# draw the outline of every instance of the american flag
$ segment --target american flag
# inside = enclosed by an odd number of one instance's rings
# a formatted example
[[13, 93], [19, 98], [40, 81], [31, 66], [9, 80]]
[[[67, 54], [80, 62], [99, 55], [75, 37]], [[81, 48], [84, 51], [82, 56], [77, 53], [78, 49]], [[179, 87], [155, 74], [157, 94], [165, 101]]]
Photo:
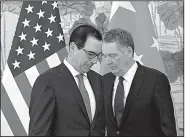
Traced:
[[6, 67], [3, 74], [1, 88], [1, 136], [25, 136], [28, 134], [29, 118], [29, 108], [30, 96], [33, 84], [38, 76], [50, 68], [60, 64], [67, 55], [67, 52], [65, 46], [65, 42], [62, 27], [61, 29], [59, 10], [56, 1], [30, 1], [26, 2], [23, 2], [21, 11], [17, 25], [16, 30], [9, 55]]

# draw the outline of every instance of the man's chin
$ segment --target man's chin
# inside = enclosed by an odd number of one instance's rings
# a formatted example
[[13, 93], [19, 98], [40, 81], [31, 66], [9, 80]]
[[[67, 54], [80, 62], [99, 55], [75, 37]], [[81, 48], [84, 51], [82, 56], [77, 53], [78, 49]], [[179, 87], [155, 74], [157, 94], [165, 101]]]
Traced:
[[113, 74], [117, 76], [118, 75], [120, 71], [115, 69], [112, 69], [111, 71]]
[[91, 69], [89, 68], [83, 68], [80, 70], [84, 73], [86, 73]]
[[120, 73], [117, 72], [111, 72], [116, 76]]

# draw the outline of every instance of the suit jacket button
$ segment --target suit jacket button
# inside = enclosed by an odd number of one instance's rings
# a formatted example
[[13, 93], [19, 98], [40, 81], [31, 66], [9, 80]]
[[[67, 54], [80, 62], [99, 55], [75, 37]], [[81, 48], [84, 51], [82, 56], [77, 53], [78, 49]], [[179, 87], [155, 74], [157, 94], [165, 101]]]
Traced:
[[120, 133], [120, 131], [117, 131], [116, 134], [119, 135]]

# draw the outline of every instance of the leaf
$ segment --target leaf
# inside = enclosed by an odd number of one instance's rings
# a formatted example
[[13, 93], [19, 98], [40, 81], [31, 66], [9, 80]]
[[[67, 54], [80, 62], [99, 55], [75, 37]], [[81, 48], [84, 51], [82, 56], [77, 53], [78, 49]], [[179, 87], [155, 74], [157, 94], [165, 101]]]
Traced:
[[74, 13], [78, 13], [82, 15], [83, 16], [91, 16], [93, 13], [94, 8], [95, 10], [95, 6], [93, 2], [89, 1], [58, 1], [58, 5], [59, 9], [61, 15], [64, 15]]
[[104, 24], [104, 32], [103, 33], [107, 31], [108, 30], [109, 20], [110, 19], [107, 19]]
[[104, 7], [107, 11], [111, 11], [112, 6], [110, 1], [104, 1]]
[[22, 6], [22, 2], [16, 2], [12, 3], [9, 7], [9, 11], [15, 13], [16, 14], [20, 14], [20, 13]]
[[3, 5], [1, 5], [3, 13], [4, 12], [6, 11], [11, 12], [15, 14], [20, 14], [21, 9], [22, 5], [22, 1], [16, 1], [12, 2], [13, 1], [9, 2], [4, 2], [0, 3]]
[[107, 23], [108, 19], [107, 17], [104, 13], [100, 13], [95, 19], [96, 24], [98, 29], [99, 29], [103, 34], [105, 30], [107, 30], [108, 25], [108, 21]]
[[103, 30], [103, 26], [106, 19], [106, 17], [104, 13], [100, 13], [95, 19], [96, 24], [98, 29], [102, 31]]
[[161, 53], [163, 60], [164, 64], [167, 74], [167, 76], [170, 82], [174, 82], [180, 77], [184, 75], [183, 72], [184, 60], [183, 56], [183, 52], [184, 48], [183, 50], [173, 53], [172, 53], [168, 51], [161, 51]]
[[1, 12], [5, 12], [8, 11], [8, 6], [5, 2], [1, 2]]
[[100, 13], [97, 17], [97, 19], [96, 17], [97, 21], [101, 24], [105, 24], [104, 23], [107, 18], [104, 13]]
[[80, 19], [75, 21], [72, 27], [69, 29], [68, 34], [71, 35], [72, 31], [77, 27], [81, 25], [85, 25], [86, 24], [91, 25], [95, 27], [96, 27], [89, 18], [80, 18]]
[[173, 1], [171, 2], [168, 1], [163, 3], [157, 7], [157, 11], [159, 15], [161, 20], [164, 24], [167, 29], [169, 30], [173, 30], [177, 28], [179, 26], [183, 27], [183, 6], [182, 2]]
[[183, 50], [176, 52], [173, 54], [173, 58], [175, 62], [177, 70], [181, 76], [182, 75], [183, 75], [184, 68], [183, 70], [184, 64], [184, 48]]

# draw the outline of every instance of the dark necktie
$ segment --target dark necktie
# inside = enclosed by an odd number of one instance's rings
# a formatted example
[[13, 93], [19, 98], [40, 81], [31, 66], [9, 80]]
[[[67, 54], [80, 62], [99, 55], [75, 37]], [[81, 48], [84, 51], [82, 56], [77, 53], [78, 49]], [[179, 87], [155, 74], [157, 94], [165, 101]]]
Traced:
[[114, 108], [115, 116], [117, 121], [118, 127], [119, 127], [121, 119], [124, 109], [124, 100], [123, 102], [124, 98], [124, 87], [123, 82], [124, 78], [123, 77], [119, 77], [119, 81], [116, 92], [114, 104]]
[[80, 75], [77, 75], [79, 82], [79, 89], [81, 93], [83, 99], [87, 112], [90, 122], [92, 122], [92, 120], [91, 109], [89, 96], [84, 84], [83, 78], [83, 74], [78, 74]]

